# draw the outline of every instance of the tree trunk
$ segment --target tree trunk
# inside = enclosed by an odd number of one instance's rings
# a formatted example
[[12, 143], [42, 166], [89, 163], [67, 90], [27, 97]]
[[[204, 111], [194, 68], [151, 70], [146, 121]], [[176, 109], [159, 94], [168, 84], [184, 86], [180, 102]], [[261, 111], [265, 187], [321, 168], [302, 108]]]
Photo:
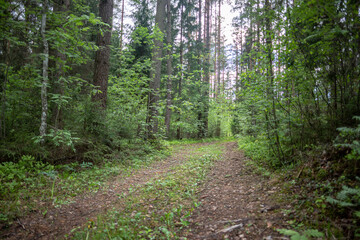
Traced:
[[206, 136], [208, 131], [208, 121], [209, 101], [209, 93], [210, 73], [210, 0], [205, 0], [205, 10], [206, 20], [205, 33], [206, 31], [205, 37], [206, 35], [205, 42], [205, 56], [206, 56], [205, 60], [204, 83], [205, 87], [204, 96], [204, 103], [203, 124], [203, 135]]
[[239, 56], [239, 44], [242, 44], [237, 40], [238, 36], [236, 33], [235, 42], [235, 102], [239, 102]]
[[121, 17], [121, 22], [120, 37], [120, 47], [119, 45], [120, 51], [122, 51], [123, 40], [123, 36], [124, 22], [124, 9], [125, 3], [124, 5], [125, 0], [122, 0], [122, 4]]
[[103, 34], [99, 30], [96, 43], [99, 48], [95, 55], [94, 78], [93, 76], [94, 85], [97, 86], [99, 91], [94, 95], [92, 97], [92, 101], [98, 103], [101, 110], [105, 110], [107, 103], [107, 95], [108, 79], [110, 64], [110, 51], [111, 31], [112, 27], [113, 7], [113, 0], [100, 0], [99, 7], [99, 15], [101, 19], [105, 23], [109, 25], [104, 28]]
[[[148, 129], [147, 134], [148, 138], [155, 138], [155, 134], [159, 133], [158, 132], [158, 109], [159, 96], [161, 77], [161, 70], [163, 43], [162, 39], [160, 39], [157, 36], [154, 40], [153, 57], [152, 55], [153, 68], [151, 72], [151, 80], [149, 86], [150, 90], [149, 94], [148, 105], [149, 110], [147, 119]], [[165, 12], [166, 0], [157, 0], [156, 14], [155, 19], [155, 23], [160, 31], [164, 34], [165, 26], [165, 21], [164, 23], [165, 16]]]
[[[218, 17], [217, 15], [218, 20], [217, 39], [217, 80], [216, 78], [217, 84], [217, 96], [220, 97], [221, 93], [221, 56], [220, 58], [221, 50], [221, 0], [218, 0]], [[218, 113], [216, 120], [216, 124], [215, 135], [216, 137], [220, 137], [221, 133], [221, 126], [219, 116], [219, 114]]]
[[41, 99], [42, 107], [41, 122], [39, 131], [40, 133], [41, 140], [41, 144], [45, 143], [44, 142], [44, 137], [46, 133], [47, 127], [47, 118], [48, 106], [47, 97], [48, 75], [48, 71], [49, 53], [49, 49], [48, 44], [45, 33], [46, 25], [46, 21], [48, 6], [48, 0], [44, 0], [43, 5], [42, 13], [41, 30], [41, 35], [43, 42], [43, 52], [44, 56], [42, 69], [43, 75], [42, 83], [41, 88]]
[[2, 93], [1, 98], [1, 108], [0, 127], [0, 139], [2, 139], [6, 137], [6, 119], [5, 121], [6, 104], [7, 98], [6, 100], [7, 88], [8, 76], [10, 64], [10, 42], [11, 41], [7, 40], [5, 41], [4, 42], [4, 50], [6, 67], [5, 72], [3, 76], [2, 90], [1, 93]]
[[[168, 46], [167, 55], [167, 94], [166, 111], [165, 118], [166, 134], [169, 139], [170, 136], [170, 132], [171, 114], [172, 94], [172, 48]], [[172, 36], [171, 31], [172, 30], [171, 25], [171, 4], [170, 0], [167, 0], [167, 45], [171, 45]]]
[[[125, 4], [125, 0], [122, 0], [121, 14], [120, 31], [120, 40], [119, 45], [120, 57], [118, 58], [119, 64], [117, 65], [121, 66], [122, 59], [121, 54], [122, 56], [123, 43], [124, 27], [124, 16]], [[117, 75], [119, 78], [121, 75], [120, 70], [119, 73]]]
[[220, 58], [221, 50], [221, 0], [218, 0], [218, 8], [219, 6], [218, 13], [218, 17], [217, 15], [218, 21], [217, 40], [217, 96], [220, 96], [221, 90], [221, 56]]
[[[183, 70], [183, 5], [181, 5], [181, 9], [180, 29], [180, 76], [178, 90], [179, 106], [178, 106], [179, 108], [180, 109], [182, 101], [181, 99], [182, 95], [182, 88]], [[177, 121], [179, 125], [178, 124], [177, 133], [177, 139], [181, 139], [181, 129], [180, 125], [181, 119], [181, 112], [179, 109], [178, 114], [178, 118]]]

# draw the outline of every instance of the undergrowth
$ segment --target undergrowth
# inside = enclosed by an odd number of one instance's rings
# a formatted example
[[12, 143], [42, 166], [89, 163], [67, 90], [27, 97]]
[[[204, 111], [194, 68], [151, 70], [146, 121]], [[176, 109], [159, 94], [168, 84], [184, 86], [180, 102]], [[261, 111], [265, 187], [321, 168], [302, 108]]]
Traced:
[[129, 195], [119, 195], [121, 202], [125, 203], [121, 209], [115, 207], [105, 215], [98, 216], [97, 219], [93, 219], [88, 222], [88, 226], [83, 229], [74, 229], [74, 236], [71, 238], [80, 239], [178, 239], [180, 231], [190, 224], [187, 219], [199, 204], [196, 198], [196, 193], [200, 184], [213, 164], [214, 161], [218, 159], [222, 151], [221, 145], [211, 145], [198, 149], [197, 152], [208, 152], [208, 154], [188, 159], [184, 164], [174, 167], [171, 172], [159, 177], [155, 177], [144, 185], [129, 189]]
[[313, 145], [306, 147], [306, 151], [300, 152], [288, 159], [286, 164], [277, 164], [277, 159], [272, 155], [266, 139], [246, 137], [238, 137], [239, 148], [243, 150], [248, 158], [248, 163], [258, 173], [275, 180], [282, 190], [275, 198], [278, 202], [286, 204], [291, 203], [293, 210], [283, 209], [284, 216], [288, 218], [289, 229], [279, 229], [279, 232], [294, 239], [310, 239], [315, 238], [340, 239], [352, 239], [360, 237], [360, 179], [353, 177], [357, 175], [359, 156], [359, 141], [360, 124], [358, 128], [342, 128], [338, 129], [340, 133], [334, 145]]
[[[68, 204], [72, 202], [74, 197], [85, 192], [96, 192], [101, 189], [106, 181], [111, 177], [121, 173], [127, 174], [131, 171], [145, 166], [157, 159], [163, 158], [170, 154], [166, 148], [156, 149], [152, 146], [147, 144], [139, 144], [123, 143], [120, 151], [114, 153], [107, 159], [103, 157], [102, 160], [94, 161], [70, 162], [66, 164], [53, 164], [35, 159], [33, 156], [27, 155], [22, 156], [18, 162], [4, 162], [0, 164], [0, 226], [7, 226], [12, 224], [13, 220], [30, 212], [35, 210], [40, 211], [45, 215], [49, 206], [59, 207], [64, 204]], [[89, 159], [93, 160], [96, 153], [87, 152], [90, 154]]]
[[198, 143], [202, 143], [219, 142], [227, 142], [233, 140], [233, 138], [229, 137], [227, 138], [212, 138], [194, 139], [190, 139], [172, 140], [166, 142], [170, 145], [182, 145]]

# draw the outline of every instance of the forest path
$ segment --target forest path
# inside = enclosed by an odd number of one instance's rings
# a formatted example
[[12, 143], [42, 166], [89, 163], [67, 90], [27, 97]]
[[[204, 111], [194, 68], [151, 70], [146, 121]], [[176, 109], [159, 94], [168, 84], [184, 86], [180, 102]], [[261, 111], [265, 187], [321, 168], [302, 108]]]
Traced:
[[89, 219], [96, 219], [97, 215], [105, 213], [115, 205], [119, 205], [119, 196], [129, 195], [129, 189], [138, 188], [150, 181], [160, 177], [172, 171], [173, 167], [181, 164], [191, 156], [203, 155], [203, 152], [197, 150], [212, 143], [196, 143], [191, 144], [176, 146], [173, 151], [171, 157], [155, 162], [145, 168], [137, 169], [127, 174], [120, 173], [117, 177], [113, 178], [107, 183], [96, 193], [89, 193], [78, 196], [71, 200], [71, 204], [63, 205], [61, 207], [49, 206], [45, 215], [40, 211], [36, 211], [27, 216], [17, 220], [8, 230], [0, 234], [0, 239], [18, 240], [19, 239], [62, 239], [65, 235], [69, 235], [73, 229], [85, 226]]
[[189, 239], [228, 239], [241, 240], [264, 239], [268, 240], [275, 239], [288, 239], [282, 236], [275, 230], [278, 228], [284, 228], [288, 225], [286, 222], [287, 218], [283, 211], [291, 211], [291, 205], [288, 203], [277, 203], [276, 196], [280, 190], [275, 181], [270, 180], [256, 172], [253, 166], [249, 166], [246, 164], [248, 160], [238, 148], [237, 143], [233, 142], [225, 143], [226, 148], [222, 160], [216, 162], [210, 173], [208, 174], [207, 179], [198, 197], [201, 202], [200, 207], [195, 211], [190, 220], [191, 224], [183, 231], [182, 235]]
[[246, 165], [247, 160], [241, 152], [237, 150], [237, 145], [234, 141], [226, 143], [201, 143], [182, 145], [174, 147], [172, 156], [160, 161], [155, 162], [145, 168], [138, 169], [128, 175], [120, 174], [107, 183], [104, 188], [96, 193], [82, 195], [75, 198], [71, 204], [54, 207], [49, 207], [45, 215], [40, 212], [34, 212], [16, 222], [2, 238], [9, 239], [63, 239], [67, 234], [71, 239], [72, 229], [83, 229], [90, 219], [97, 219], [97, 216], [104, 214], [115, 206], [120, 213], [124, 203], [121, 197], [130, 194], [129, 190], [143, 188], [150, 182], [173, 173], [174, 167], [184, 164], [190, 158], [204, 155], [204, 149], [221, 145], [224, 151], [220, 160], [216, 161], [207, 176], [198, 193], [197, 197], [201, 204], [193, 213], [191, 217], [187, 219], [191, 224], [179, 231], [180, 239], [273, 239], [280, 236], [273, 228], [283, 228], [285, 220], [283, 214], [279, 211], [281, 207], [270, 197], [279, 190], [267, 179], [255, 173], [252, 168]]

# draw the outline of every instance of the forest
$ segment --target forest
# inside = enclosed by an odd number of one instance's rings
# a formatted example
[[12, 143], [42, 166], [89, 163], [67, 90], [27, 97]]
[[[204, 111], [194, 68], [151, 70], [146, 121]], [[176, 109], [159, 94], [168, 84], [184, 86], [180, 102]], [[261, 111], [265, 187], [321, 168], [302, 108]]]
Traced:
[[[360, 1], [353, 0], [0, 0], [0, 238], [8, 239], [277, 239], [360, 239], [360, 21]], [[232, 206], [234, 217], [226, 216], [225, 205]], [[246, 195], [231, 195], [239, 189], [245, 189]], [[217, 215], [213, 223], [205, 222]], [[259, 203], [247, 206], [245, 201]], [[226, 183], [232, 191], [226, 192]], [[248, 211], [237, 210], [236, 205]]]

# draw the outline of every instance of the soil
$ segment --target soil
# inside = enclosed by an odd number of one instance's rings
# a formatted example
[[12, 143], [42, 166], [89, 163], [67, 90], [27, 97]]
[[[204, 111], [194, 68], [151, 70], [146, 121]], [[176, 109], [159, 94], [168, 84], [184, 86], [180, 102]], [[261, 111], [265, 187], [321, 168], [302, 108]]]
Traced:
[[202, 190], [198, 196], [201, 201], [200, 207], [194, 213], [189, 221], [191, 222], [190, 226], [184, 231], [183, 236], [189, 239], [228, 239], [241, 240], [264, 239], [268, 240], [273, 239], [287, 239], [279, 234], [276, 230], [278, 228], [286, 228], [286, 216], [282, 213], [281, 209], [291, 209], [290, 205], [280, 205], [276, 200], [276, 196], [279, 192], [276, 182], [256, 173], [252, 167], [246, 165], [247, 159], [241, 151], [239, 151], [236, 143], [226, 143], [226, 151], [222, 161], [217, 162], [208, 176]]
[[[181, 232], [182, 238], [193, 239], [277, 239], [287, 239], [280, 236], [274, 229], [278, 228], [285, 228], [287, 219], [280, 209], [292, 208], [289, 206], [280, 206], [273, 197], [279, 190], [275, 182], [255, 173], [252, 168], [246, 165], [247, 159], [237, 148], [237, 143], [232, 143], [224, 143], [226, 150], [221, 161], [216, 162], [208, 176], [199, 193], [201, 204], [194, 212], [189, 220], [191, 224]], [[9, 228], [0, 234], [0, 238], [7, 239], [61, 239], [70, 234], [73, 229], [85, 226], [89, 219], [96, 219], [97, 215], [104, 213], [115, 205], [121, 205], [119, 194], [127, 194], [130, 187], [139, 187], [155, 177], [159, 177], [171, 171], [172, 167], [182, 163], [189, 157], [199, 153], [195, 149], [212, 143], [187, 144], [180, 148], [165, 160], [156, 162], [145, 168], [137, 170], [128, 176], [122, 174], [110, 180], [103, 189], [94, 194], [84, 194], [73, 199], [73, 203], [59, 207], [49, 206], [45, 215], [40, 211], [34, 211], [29, 215], [19, 219]]]

